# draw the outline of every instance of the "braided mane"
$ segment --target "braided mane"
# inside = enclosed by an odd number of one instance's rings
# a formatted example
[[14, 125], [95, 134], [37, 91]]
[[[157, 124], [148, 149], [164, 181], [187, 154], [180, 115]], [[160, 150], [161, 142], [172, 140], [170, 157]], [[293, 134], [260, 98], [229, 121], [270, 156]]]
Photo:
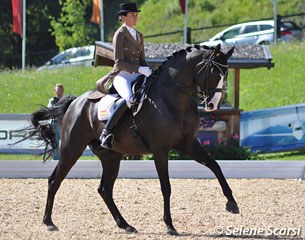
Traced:
[[166, 60], [159, 66], [156, 69], [156, 73], [159, 73], [166, 64], [170, 61], [181, 55], [185, 54], [186, 53], [200, 50], [204, 49], [205, 50], [214, 50], [214, 47], [210, 47], [206, 46], [205, 45], [201, 46], [197, 44], [195, 44], [195, 45], [187, 47], [184, 49], [179, 50], [175, 52], [170, 56], [168, 56]]

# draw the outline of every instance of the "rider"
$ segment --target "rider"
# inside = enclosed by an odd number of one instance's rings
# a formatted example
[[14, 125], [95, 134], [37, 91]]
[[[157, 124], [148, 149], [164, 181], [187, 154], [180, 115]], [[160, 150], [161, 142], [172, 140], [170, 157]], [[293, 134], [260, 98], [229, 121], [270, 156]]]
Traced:
[[101, 140], [101, 146], [107, 148], [111, 148], [114, 137], [112, 133], [115, 126], [127, 109], [131, 107], [133, 103], [131, 86], [134, 80], [141, 74], [146, 76], [150, 76], [152, 72], [151, 68], [147, 66], [145, 59], [143, 34], [138, 31], [135, 28], [138, 18], [138, 12], [141, 12], [137, 8], [136, 3], [122, 3], [120, 6], [120, 10], [118, 13], [120, 20], [124, 22], [121, 27], [116, 31], [113, 38], [114, 56], [114, 67], [111, 72], [96, 82], [97, 89], [104, 93], [108, 93], [107, 88], [112, 81], [113, 86], [123, 99], [118, 104], [114, 111], [107, 122], [103, 130], [100, 138]]

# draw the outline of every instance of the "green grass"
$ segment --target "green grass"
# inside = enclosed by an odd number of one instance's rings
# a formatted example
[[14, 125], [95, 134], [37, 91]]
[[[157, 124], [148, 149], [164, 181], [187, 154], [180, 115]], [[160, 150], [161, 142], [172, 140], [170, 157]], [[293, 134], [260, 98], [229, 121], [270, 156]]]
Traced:
[[[270, 45], [270, 49], [275, 67], [269, 70], [264, 68], [254, 69], [242, 69], [240, 83], [240, 109], [247, 111], [290, 105], [305, 102], [305, 94], [304, 87], [305, 73], [303, 69], [305, 65], [304, 51], [305, 47], [305, 42], [294, 42], [296, 43]], [[88, 90], [94, 89], [96, 80], [106, 74], [110, 69], [105, 67], [70, 67], [53, 70], [41, 71], [36, 71], [32, 69], [24, 71], [19, 70], [15, 71], [5, 71], [0, 73], [0, 113], [30, 113], [36, 110], [39, 104], [46, 105], [50, 97], [52, 97], [54, 85], [59, 82], [65, 86], [65, 94], [79, 95]], [[289, 153], [259, 155], [264, 159], [305, 160], [304, 152], [291, 152]], [[10, 156], [0, 155], [0, 159], [8, 158]], [[19, 155], [10, 157], [17, 159], [21, 159]]]
[[38, 71], [34, 69], [23, 71], [19, 70], [15, 71], [5, 71], [0, 73], [0, 90], [1, 88], [0, 97], [0, 113], [30, 113], [36, 110], [38, 105], [47, 105], [49, 100], [54, 94], [54, 87], [56, 83], [62, 83], [65, 88], [65, 94], [79, 95], [88, 90], [91, 90], [95, 88], [95, 82], [109, 71], [109, 68], [103, 67], [93, 68], [95, 67], [68, 67], [66, 68], [60, 68], [52, 70]]
[[[259, 154], [259, 160], [279, 160], [283, 161], [287, 160], [294, 161], [304, 161], [305, 159], [305, 151], [297, 151], [293, 152], [274, 153], [264, 154]], [[0, 154], [0, 160], [35, 160], [42, 161], [44, 156], [40, 155], [20, 154]], [[81, 156], [80, 160], [98, 160], [97, 156]]]
[[304, 161], [305, 159], [305, 150], [300, 150], [302, 151], [287, 152], [277, 153], [262, 154], [258, 155], [260, 156], [265, 160], [287, 160]]
[[240, 108], [247, 111], [290, 105], [305, 102], [305, 95], [304, 86], [305, 74], [304, 70], [305, 62], [304, 52], [305, 46], [305, 41], [285, 44], [270, 45], [270, 50], [273, 58], [272, 62], [275, 63], [275, 67], [271, 69], [262, 68], [254, 69], [242, 69], [240, 79]]

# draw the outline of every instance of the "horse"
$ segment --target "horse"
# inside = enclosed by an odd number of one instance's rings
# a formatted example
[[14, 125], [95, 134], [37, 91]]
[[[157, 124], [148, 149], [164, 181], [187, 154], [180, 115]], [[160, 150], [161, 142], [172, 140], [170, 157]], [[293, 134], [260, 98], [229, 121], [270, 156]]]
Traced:
[[48, 180], [48, 189], [47, 198], [43, 221], [49, 231], [59, 230], [52, 220], [52, 212], [55, 196], [62, 182], [72, 167], [88, 145], [93, 153], [100, 159], [103, 171], [98, 191], [108, 208], [119, 228], [124, 229], [126, 233], [137, 233], [136, 228], [128, 224], [121, 214], [113, 199], [113, 188], [118, 175], [121, 160], [124, 154], [139, 155], [152, 152], [163, 195], [164, 212], [163, 219], [166, 225], [168, 235], [179, 235], [173, 224], [170, 208], [171, 187], [168, 170], [168, 154], [170, 150], [174, 149], [188, 156], [211, 170], [218, 180], [224, 195], [227, 199], [226, 210], [235, 214], [240, 212], [231, 190], [217, 162], [209, 156], [196, 138], [196, 133], [199, 127], [198, 103], [200, 99], [204, 103], [206, 111], [215, 111], [219, 106], [219, 101], [223, 80], [228, 72], [228, 65], [227, 61], [234, 51], [234, 46], [226, 53], [222, 52], [220, 45], [213, 47], [202, 47], [196, 45], [176, 52], [159, 66], [155, 71], [153, 75], [148, 78], [149, 90], [139, 113], [135, 116], [128, 110], [114, 130], [114, 139], [112, 149], [101, 148], [99, 137], [104, 125], [97, 117], [98, 102], [87, 99], [94, 90], [88, 91], [77, 97], [68, 95], [62, 98], [57, 105], [49, 108], [44, 107], [31, 114], [31, 121], [36, 135], [42, 139], [54, 149], [54, 133], [48, 124], [43, 124], [42, 120], [58, 118], [62, 121], [62, 140], [60, 149], [61, 153], [60, 159]]

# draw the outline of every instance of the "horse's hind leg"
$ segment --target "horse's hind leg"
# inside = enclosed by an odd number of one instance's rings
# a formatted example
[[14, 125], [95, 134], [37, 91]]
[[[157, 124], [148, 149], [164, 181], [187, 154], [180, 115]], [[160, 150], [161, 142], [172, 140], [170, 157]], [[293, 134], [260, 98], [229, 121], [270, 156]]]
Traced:
[[228, 201], [226, 205], [227, 212], [228, 211], [234, 213], [239, 213], [239, 209], [237, 204], [233, 196], [232, 191], [229, 186], [226, 180], [218, 163], [212, 158], [208, 155], [201, 145], [197, 140], [194, 140], [194, 141], [187, 145], [185, 145], [178, 149], [184, 154], [188, 155], [196, 161], [204, 165], [210, 169], [215, 175], [219, 182], [222, 188], [223, 193], [227, 197]]
[[119, 172], [120, 162], [122, 158], [122, 154], [105, 149], [100, 147], [100, 141], [97, 141], [97, 143], [91, 142], [90, 145], [91, 149], [100, 159], [102, 164], [103, 172], [98, 191], [108, 208], [117, 224], [118, 227], [124, 229], [128, 233], [137, 233], [137, 231], [134, 227], [130, 226], [122, 216], [119, 211], [113, 199], [113, 190], [114, 184]]
[[62, 182], [75, 163], [81, 155], [86, 146], [81, 146], [77, 145], [77, 147], [72, 147], [73, 151], [69, 150], [71, 149], [66, 147], [62, 146], [61, 151], [61, 156], [59, 161], [48, 181], [48, 193], [46, 206], [44, 215], [43, 219], [43, 223], [47, 225], [49, 231], [57, 231], [58, 229], [54, 223], [53, 222], [51, 217], [54, 201], [55, 196]]

